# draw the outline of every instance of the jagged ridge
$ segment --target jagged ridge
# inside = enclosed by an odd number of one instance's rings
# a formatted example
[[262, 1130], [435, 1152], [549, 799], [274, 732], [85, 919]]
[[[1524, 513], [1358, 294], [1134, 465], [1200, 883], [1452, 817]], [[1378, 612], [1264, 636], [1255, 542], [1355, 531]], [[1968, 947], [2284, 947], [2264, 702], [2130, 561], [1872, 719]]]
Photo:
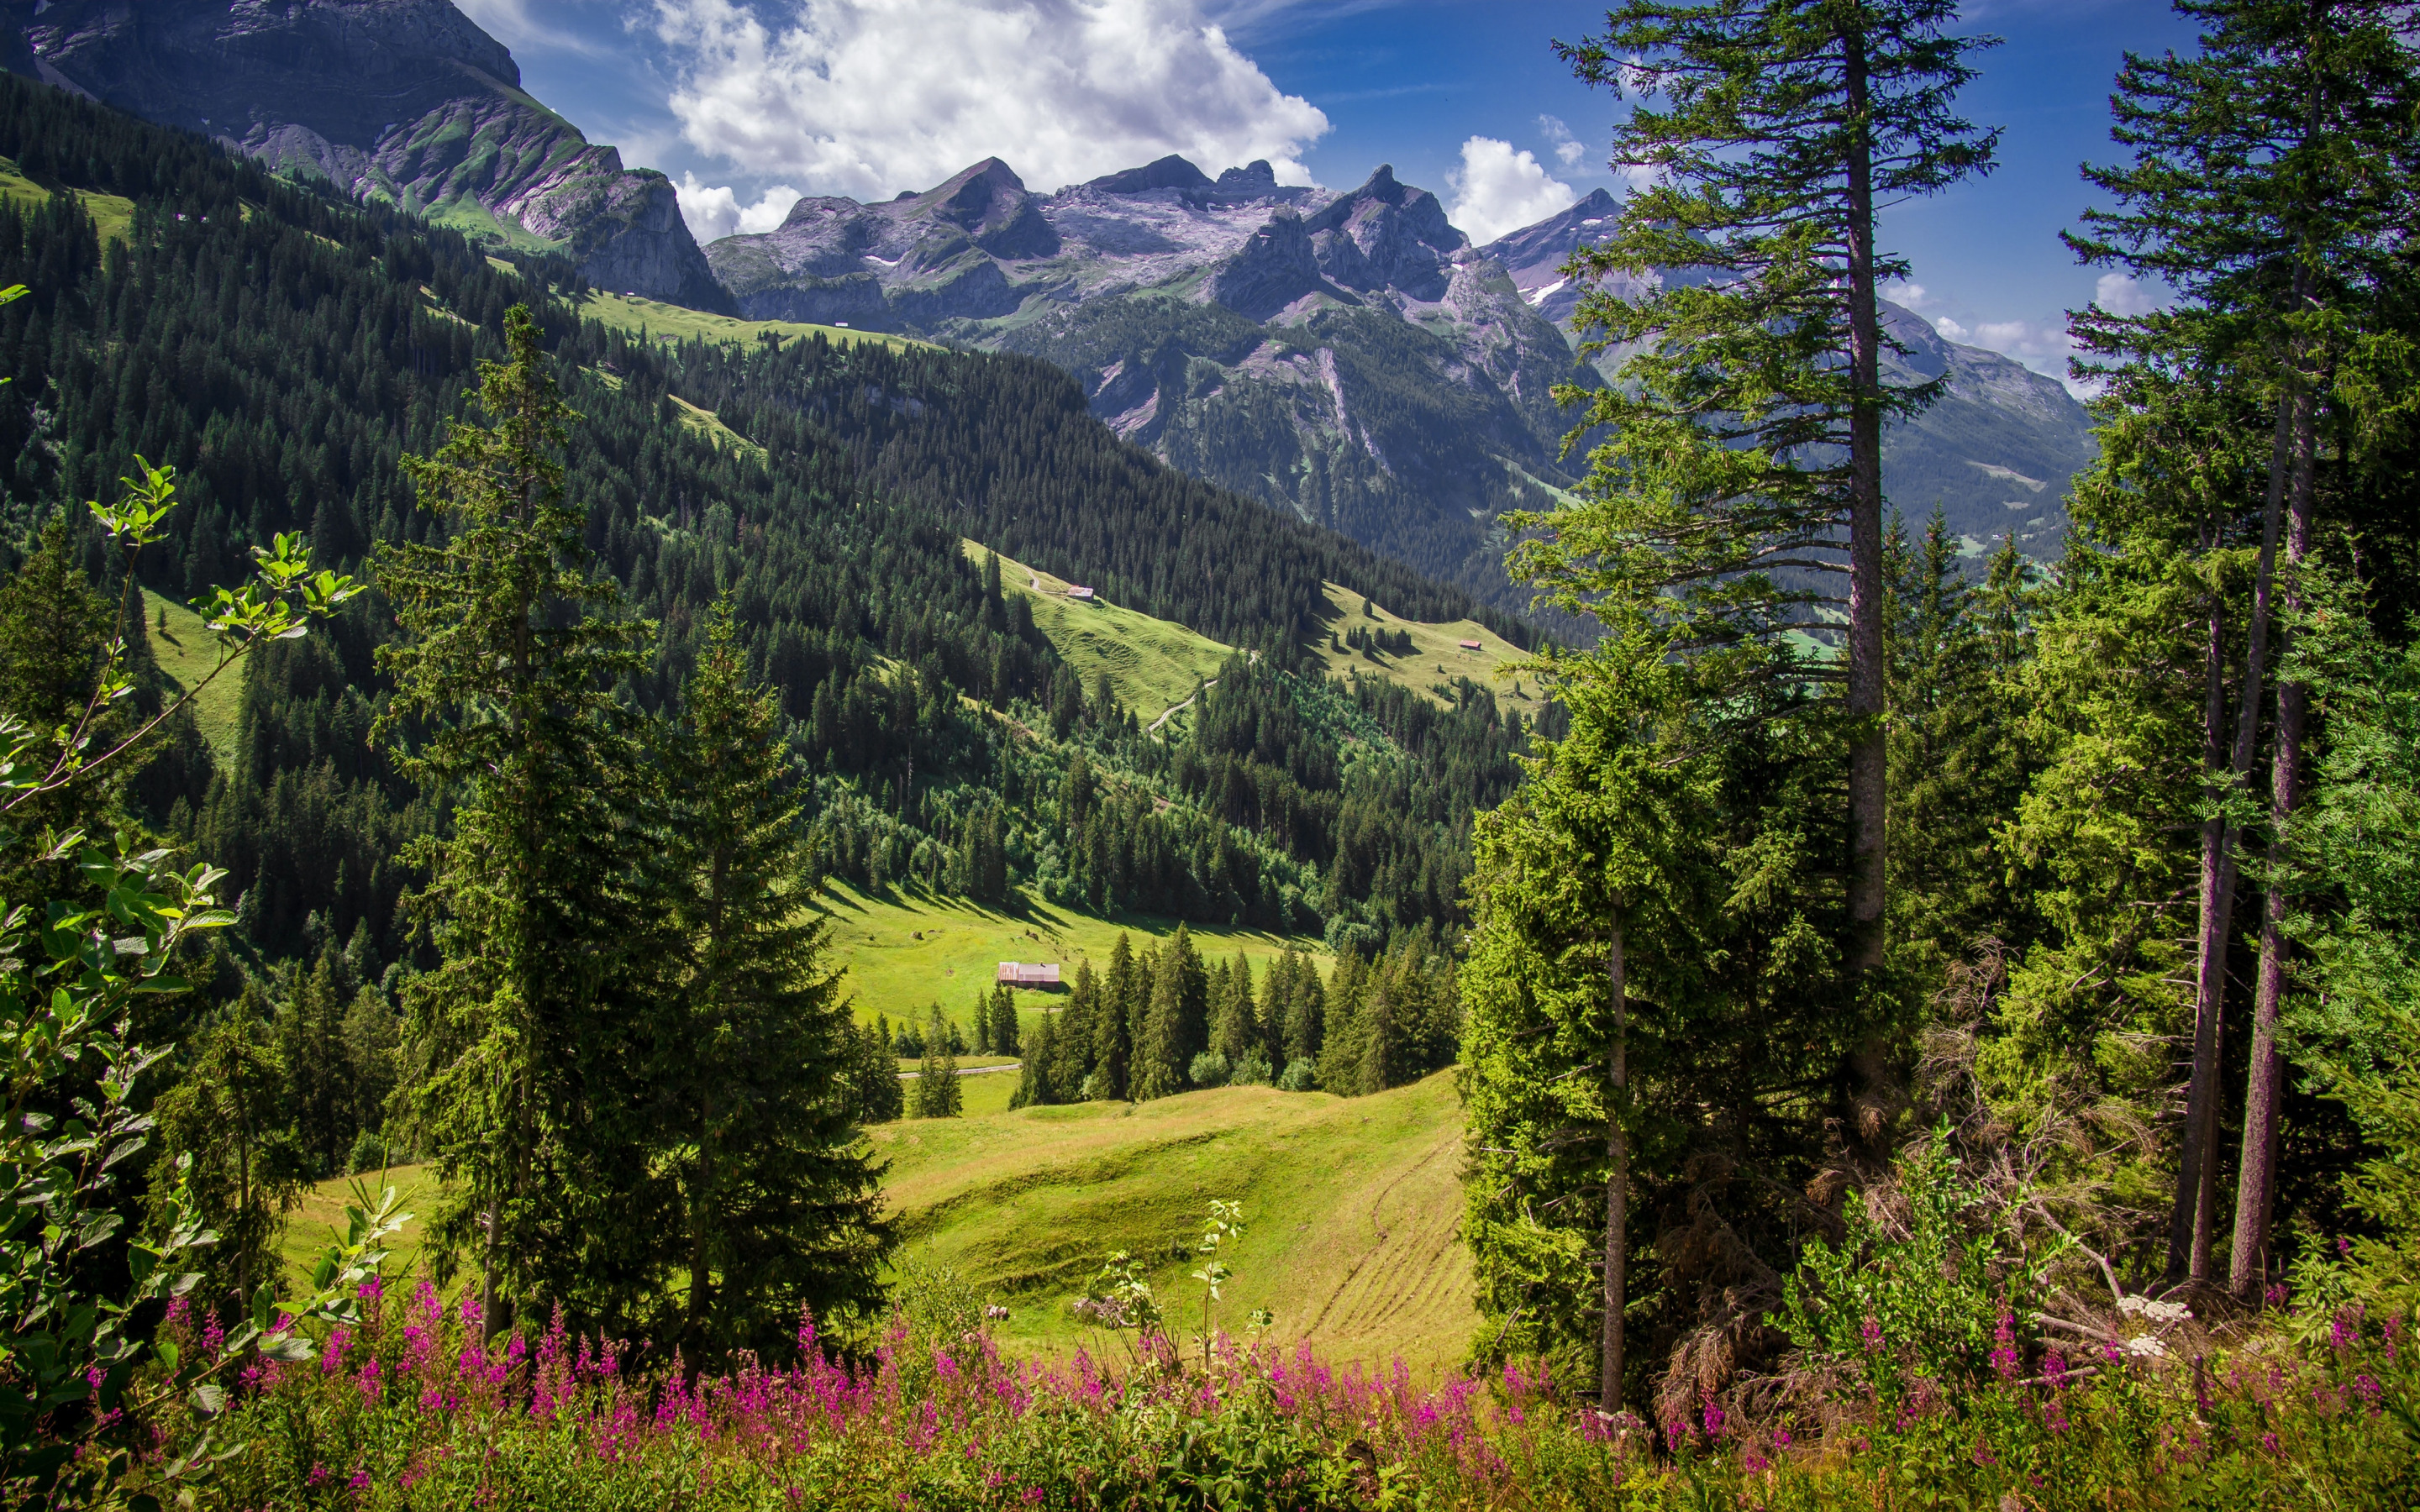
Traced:
[[578, 130], [521, 90], [520, 70], [507, 49], [442, 0], [5, 0], [0, 14], [33, 53], [36, 76], [155, 121], [208, 134], [288, 173], [324, 177], [349, 193], [386, 200], [492, 243], [563, 251], [597, 285], [729, 314], [734, 307], [679, 215], [675, 189], [659, 172], [626, 169], [614, 148], [588, 143]]

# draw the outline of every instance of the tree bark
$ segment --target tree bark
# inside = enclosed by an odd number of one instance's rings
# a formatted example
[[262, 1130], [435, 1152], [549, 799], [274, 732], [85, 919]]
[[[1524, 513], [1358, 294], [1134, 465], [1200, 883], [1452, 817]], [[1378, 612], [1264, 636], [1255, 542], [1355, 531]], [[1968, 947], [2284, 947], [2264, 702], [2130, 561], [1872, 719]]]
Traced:
[[[2226, 989], [2226, 958], [2236, 890], [2238, 828], [2221, 819], [2213, 847], [2211, 824], [2205, 825], [2204, 877], [2198, 933], [2195, 1044], [2172, 1214], [2165, 1280], [2208, 1277], [2215, 1180], [2219, 1062]], [[2237, 723], [2225, 791], [2240, 790], [2249, 778], [2256, 748], [2264, 680], [2276, 550], [2289, 468], [2289, 448], [2304, 401], [2299, 386], [2290, 384], [2279, 399], [2264, 506], [2262, 541], [2257, 562]]]
[[1850, 964], [1860, 974], [1871, 973], [1883, 964], [1885, 898], [1886, 749], [1884, 727], [1885, 676], [1880, 377], [1881, 338], [1874, 271], [1874, 216], [1869, 142], [1863, 125], [1868, 107], [1868, 63], [1862, 36], [1851, 30], [1844, 38], [1845, 83], [1852, 130], [1847, 167], [1847, 270], [1852, 407], [1849, 445], [1850, 592], [1846, 707], [1854, 732], [1849, 756]]
[[1612, 923], [1608, 971], [1611, 995], [1613, 1035], [1609, 1057], [1607, 1209], [1605, 1239], [1601, 1350], [1600, 1411], [1608, 1415], [1619, 1414], [1623, 1409], [1624, 1337], [1623, 1315], [1626, 1304], [1626, 1241], [1629, 1153], [1623, 1105], [1626, 1084], [1626, 962], [1623, 925], [1618, 913]]
[[[2301, 752], [2307, 709], [2307, 687], [2280, 678], [2273, 764], [2269, 883], [2266, 891], [2234, 1228], [2229, 1259], [2229, 1284], [2240, 1296], [2256, 1296], [2265, 1279], [2268, 1228], [2275, 1197], [2278, 1111], [2283, 1093], [2283, 1067], [2277, 1039], [2284, 984], [2288, 889], [2278, 873], [2288, 858], [2290, 824], [2298, 804]], [[2287, 615], [2293, 616], [2304, 605], [2298, 570], [2307, 553], [2314, 509], [2317, 405], [2307, 402], [2298, 407], [2284, 591]]]

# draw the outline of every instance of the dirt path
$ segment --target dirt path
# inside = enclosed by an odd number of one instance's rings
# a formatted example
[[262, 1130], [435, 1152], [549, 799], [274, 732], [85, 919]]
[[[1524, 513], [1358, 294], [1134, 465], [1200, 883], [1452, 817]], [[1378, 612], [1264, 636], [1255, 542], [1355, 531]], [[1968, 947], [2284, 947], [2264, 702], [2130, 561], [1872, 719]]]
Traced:
[[[1021, 1062], [1013, 1062], [1005, 1065], [960, 1069], [954, 1073], [960, 1077], [1001, 1072], [1016, 1072], [1021, 1070]], [[921, 1072], [899, 1072], [901, 1080], [921, 1079]]]

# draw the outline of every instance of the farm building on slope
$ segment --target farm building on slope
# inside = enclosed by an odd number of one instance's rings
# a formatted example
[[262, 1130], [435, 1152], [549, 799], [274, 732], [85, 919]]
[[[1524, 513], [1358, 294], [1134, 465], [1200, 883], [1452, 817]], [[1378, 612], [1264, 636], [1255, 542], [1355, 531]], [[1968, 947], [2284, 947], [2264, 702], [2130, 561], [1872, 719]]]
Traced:
[[1033, 964], [1012, 962], [1000, 962], [996, 973], [996, 982], [1015, 987], [1055, 988], [1061, 985], [1060, 966], [1056, 964]]

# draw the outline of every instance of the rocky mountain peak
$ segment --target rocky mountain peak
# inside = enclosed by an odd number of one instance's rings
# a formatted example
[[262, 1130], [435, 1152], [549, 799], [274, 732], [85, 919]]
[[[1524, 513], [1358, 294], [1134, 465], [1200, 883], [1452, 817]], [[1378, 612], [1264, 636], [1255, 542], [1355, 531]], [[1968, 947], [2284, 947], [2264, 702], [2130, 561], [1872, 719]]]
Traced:
[[1084, 187], [1113, 194], [1135, 194], [1156, 190], [1209, 191], [1218, 186], [1195, 164], [1180, 155], [1171, 154], [1139, 168], [1126, 169], [1089, 180]]
[[207, 134], [297, 177], [321, 178], [349, 193], [386, 200], [490, 242], [524, 234], [563, 249], [596, 284], [710, 309], [732, 307], [679, 214], [675, 191], [659, 173], [627, 171], [613, 148], [588, 143], [573, 126], [524, 95], [510, 51], [444, 0], [3, 0], [0, 14], [22, 27], [40, 77], [147, 118]]
[[1215, 186], [1220, 196], [1235, 198], [1263, 198], [1278, 190], [1274, 170], [1266, 160], [1255, 160], [1240, 168], [1227, 168], [1218, 178]]

